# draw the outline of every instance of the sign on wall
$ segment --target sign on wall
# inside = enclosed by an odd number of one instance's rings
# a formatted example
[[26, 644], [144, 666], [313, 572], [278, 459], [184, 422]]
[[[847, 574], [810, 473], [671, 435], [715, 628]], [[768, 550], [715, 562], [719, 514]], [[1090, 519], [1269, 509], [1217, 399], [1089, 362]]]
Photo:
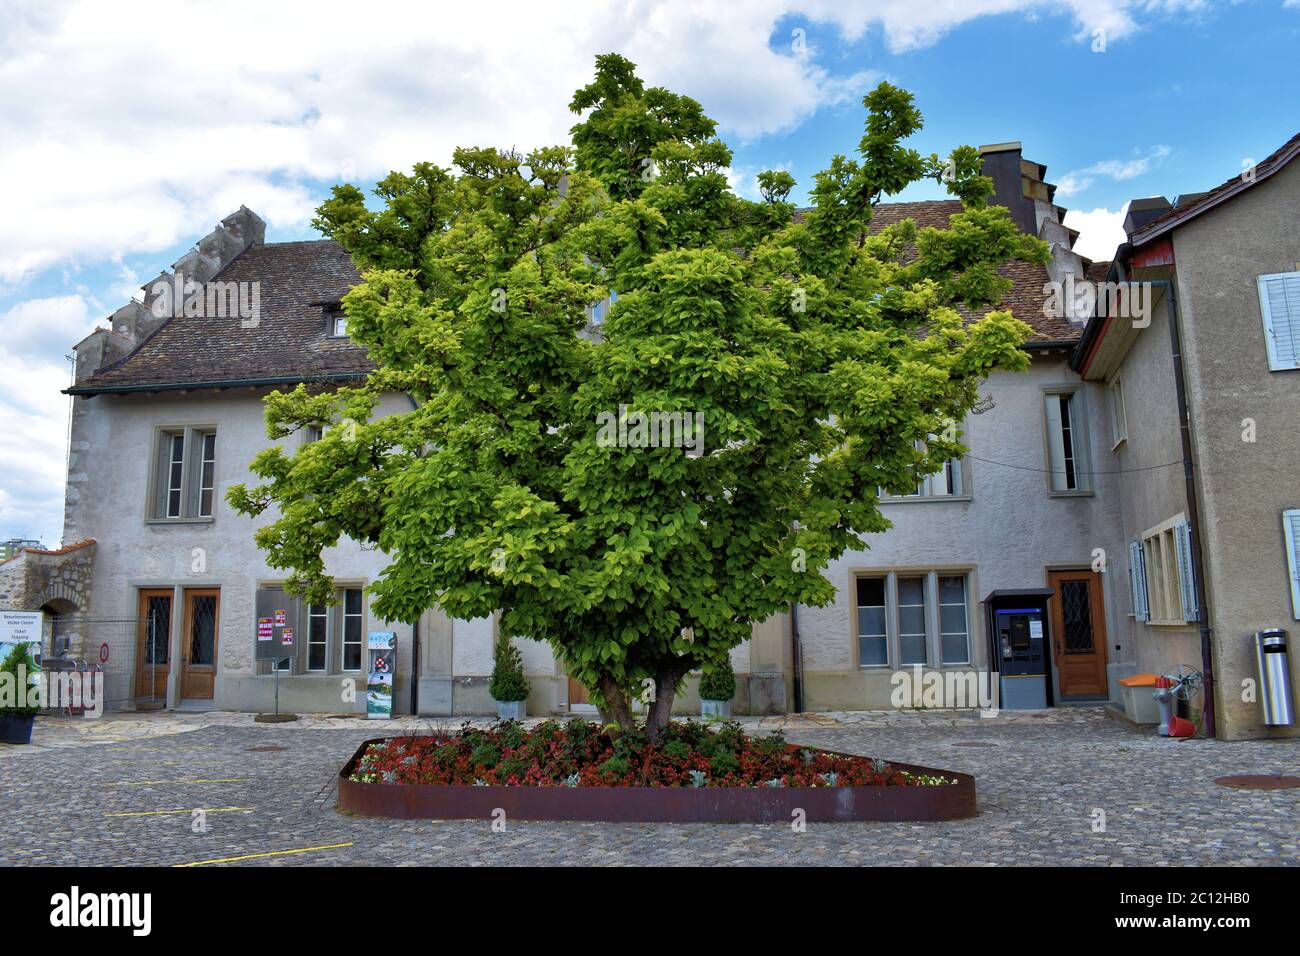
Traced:
[[41, 661], [45, 614], [40, 611], [18, 611], [6, 610], [0, 612], [0, 662], [7, 658], [17, 644], [30, 644], [29, 653], [39, 667]]
[[367, 682], [367, 717], [381, 719], [392, 718], [393, 676], [396, 665], [396, 632], [370, 632], [368, 638], [369, 671]]

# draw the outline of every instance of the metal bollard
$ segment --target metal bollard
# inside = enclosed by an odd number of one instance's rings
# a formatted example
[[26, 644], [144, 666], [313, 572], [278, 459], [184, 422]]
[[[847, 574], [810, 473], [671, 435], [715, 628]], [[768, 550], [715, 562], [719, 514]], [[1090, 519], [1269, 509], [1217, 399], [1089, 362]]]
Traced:
[[1259, 700], [1263, 716], [1263, 723], [1267, 726], [1290, 726], [1295, 724], [1295, 712], [1291, 682], [1287, 632], [1279, 627], [1255, 632], [1255, 649], [1256, 663], [1259, 679]]

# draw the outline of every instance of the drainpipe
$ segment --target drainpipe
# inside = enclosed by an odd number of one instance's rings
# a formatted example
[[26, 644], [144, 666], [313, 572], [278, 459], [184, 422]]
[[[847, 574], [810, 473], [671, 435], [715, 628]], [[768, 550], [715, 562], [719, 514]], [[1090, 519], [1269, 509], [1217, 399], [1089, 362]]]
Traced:
[[794, 713], [803, 713], [803, 683], [801, 645], [798, 625], [797, 608], [797, 602], [791, 602], [792, 665], [793, 673], [793, 695]]
[[419, 655], [420, 649], [419, 626], [419, 616], [411, 623], [412, 635], [411, 689], [411, 713], [413, 717], [418, 716], [419, 688]]
[[1191, 548], [1193, 561], [1193, 577], [1198, 599], [1197, 611], [1199, 627], [1204, 699], [1203, 712], [1206, 735], [1212, 738], [1216, 736], [1212, 650], [1212, 634], [1208, 613], [1208, 592], [1205, 581], [1201, 531], [1186, 391], [1185, 374], [1182, 353], [1179, 311], [1174, 281], [1169, 280], [1153, 280], [1150, 285], [1164, 287], [1169, 305], [1169, 327], [1181, 440]]

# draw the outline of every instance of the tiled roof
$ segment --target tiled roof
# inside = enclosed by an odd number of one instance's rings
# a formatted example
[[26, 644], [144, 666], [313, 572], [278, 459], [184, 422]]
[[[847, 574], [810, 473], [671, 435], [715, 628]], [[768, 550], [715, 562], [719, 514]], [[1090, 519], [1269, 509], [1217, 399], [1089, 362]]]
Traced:
[[[336, 378], [363, 374], [374, 368], [363, 349], [347, 339], [330, 338], [323, 303], [337, 302], [361, 278], [343, 247], [333, 240], [255, 244], [236, 257], [213, 281], [261, 283], [259, 325], [245, 329], [240, 317], [169, 318], [127, 356], [95, 372], [71, 391], [78, 393], [222, 383]], [[1002, 304], [1036, 330], [1031, 342], [1074, 341], [1081, 331], [1064, 320], [1044, 317], [1042, 286], [1049, 279], [1042, 265], [1011, 261], [998, 270], [1015, 283]], [[957, 200], [879, 204], [872, 227], [874, 231], [909, 217], [920, 227], [945, 227], [950, 217], [963, 208]], [[806, 210], [797, 210], [795, 220], [802, 221]], [[977, 317], [962, 309], [968, 320]]]
[[[1013, 285], [1003, 300], [1002, 306], [1010, 310], [1014, 316], [1032, 327], [1034, 331], [1027, 344], [1039, 344], [1076, 341], [1082, 335], [1082, 327], [1072, 324], [1063, 318], [1049, 317], [1044, 314], [1044, 284], [1050, 281], [1046, 268], [1041, 264], [1010, 260], [998, 268], [999, 275], [1012, 280]], [[877, 206], [869, 230], [873, 234], [884, 228], [909, 218], [914, 220], [918, 228], [946, 228], [952, 215], [962, 212], [962, 203], [956, 199], [893, 203], [882, 203]], [[974, 311], [959, 307], [959, 311], [967, 321], [973, 321], [983, 316], [989, 309]], [[803, 222], [809, 209], [798, 209], [794, 216], [796, 222]]]
[[240, 317], [173, 317], [161, 324], [131, 355], [103, 368], [78, 385], [77, 391], [111, 390], [115, 387], [257, 381], [261, 380], [326, 378], [367, 372], [373, 367], [364, 349], [347, 339], [329, 337], [323, 303], [337, 302], [361, 278], [343, 247], [333, 240], [256, 244], [238, 255], [213, 281], [228, 282], [259, 282], [260, 310], [256, 327], [244, 328]]
[[1135, 232], [1130, 239], [1133, 245], [1140, 245], [1178, 225], [1202, 213], [1271, 176], [1300, 154], [1300, 132], [1281, 147], [1253, 167], [1253, 175], [1248, 179], [1244, 173], [1240, 173], [1192, 200], [1174, 208], [1149, 222]]

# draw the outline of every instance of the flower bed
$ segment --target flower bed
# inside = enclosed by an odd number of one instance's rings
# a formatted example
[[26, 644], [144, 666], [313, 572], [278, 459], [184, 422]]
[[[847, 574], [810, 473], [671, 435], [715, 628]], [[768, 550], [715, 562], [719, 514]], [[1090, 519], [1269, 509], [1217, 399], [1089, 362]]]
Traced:
[[655, 745], [630, 736], [612, 737], [585, 720], [548, 721], [530, 731], [510, 721], [485, 729], [464, 728], [458, 733], [381, 739], [365, 742], [341, 772], [339, 807], [356, 813], [396, 817], [459, 818], [489, 816], [498, 809], [517, 819], [626, 820], [788, 820], [800, 810], [806, 820], [945, 819], [975, 815], [974, 781], [970, 776], [794, 745], [777, 733], [763, 739], [746, 736], [737, 723], [727, 723], [716, 731], [695, 722], [673, 723]]

